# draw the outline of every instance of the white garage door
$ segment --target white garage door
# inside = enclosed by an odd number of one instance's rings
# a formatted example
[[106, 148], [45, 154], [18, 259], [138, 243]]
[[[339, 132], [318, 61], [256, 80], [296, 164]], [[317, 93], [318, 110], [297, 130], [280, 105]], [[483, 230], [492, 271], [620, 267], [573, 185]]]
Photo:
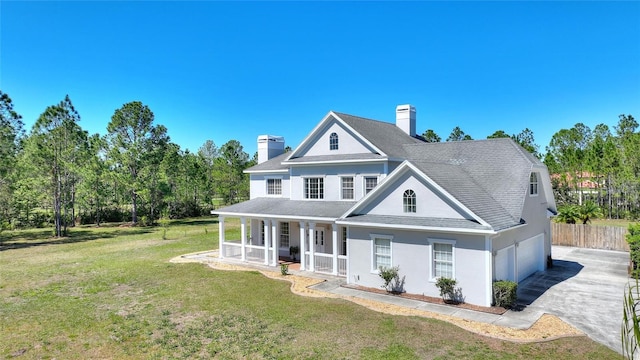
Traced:
[[504, 280], [515, 281], [515, 246], [511, 246], [504, 249], [498, 250], [496, 254], [494, 259], [495, 269], [495, 280]]
[[540, 270], [544, 270], [544, 234], [540, 234], [532, 238], [520, 242], [516, 249], [516, 253], [518, 273], [518, 282], [523, 280], [535, 272]]

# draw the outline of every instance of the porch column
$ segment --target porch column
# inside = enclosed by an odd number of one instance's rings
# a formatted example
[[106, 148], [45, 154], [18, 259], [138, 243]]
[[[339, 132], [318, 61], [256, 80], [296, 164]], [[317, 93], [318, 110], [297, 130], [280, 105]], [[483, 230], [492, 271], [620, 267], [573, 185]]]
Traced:
[[225, 220], [223, 216], [219, 216], [218, 220], [219, 222], [219, 258], [222, 259], [224, 258], [224, 249], [225, 233], [224, 231], [225, 227], [224, 220]]
[[309, 224], [309, 241], [310, 253], [309, 266], [308, 270], [311, 271], [315, 271], [315, 258], [314, 260], [315, 254], [315, 223], [311, 222]]
[[279, 248], [278, 225], [278, 221], [274, 220], [272, 220], [271, 232], [272, 232], [271, 236], [273, 252], [271, 262], [272, 266], [276, 266], [278, 265], [279, 257]]
[[264, 257], [265, 255], [264, 263], [265, 265], [269, 265], [269, 245], [271, 238], [270, 224], [270, 220], [265, 218], [264, 223], [264, 232], [265, 236], [264, 243]]
[[332, 225], [332, 243], [333, 265], [333, 269], [332, 274], [337, 276], [338, 272], [338, 237], [337, 226], [334, 222]]
[[241, 259], [242, 261], [246, 261], [246, 244], [247, 240], [246, 227], [246, 219], [245, 217], [241, 217]]
[[306, 249], [306, 235], [305, 222], [301, 221], [299, 223], [300, 230], [299, 228], [300, 244], [300, 259], [301, 261], [300, 270], [306, 270], [306, 257], [305, 253]]
[[493, 259], [492, 240], [491, 236], [487, 235], [485, 237], [485, 249], [484, 253], [485, 269], [485, 306], [491, 306], [493, 298]]

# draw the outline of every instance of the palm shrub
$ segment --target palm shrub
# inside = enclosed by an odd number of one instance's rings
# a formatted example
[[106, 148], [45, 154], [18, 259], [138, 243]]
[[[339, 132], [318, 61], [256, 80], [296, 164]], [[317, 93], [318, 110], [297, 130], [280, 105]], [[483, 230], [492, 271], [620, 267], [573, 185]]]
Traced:
[[640, 305], [640, 283], [636, 277], [635, 284], [628, 284], [624, 294], [623, 311], [623, 319], [621, 329], [621, 339], [623, 354], [629, 359], [636, 359], [638, 355], [638, 347], [640, 343], [640, 318], [638, 312]]

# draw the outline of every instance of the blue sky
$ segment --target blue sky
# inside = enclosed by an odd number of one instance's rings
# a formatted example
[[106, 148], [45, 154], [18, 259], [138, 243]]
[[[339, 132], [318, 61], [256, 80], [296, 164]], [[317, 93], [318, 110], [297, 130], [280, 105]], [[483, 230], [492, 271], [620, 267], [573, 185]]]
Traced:
[[432, 128], [444, 139], [455, 125], [478, 140], [500, 129], [513, 134], [530, 127], [542, 151], [556, 131], [581, 121], [592, 128], [599, 123], [615, 126], [619, 114], [631, 114], [640, 119], [640, 2], [238, 2], [132, 2], [116, 1], [26, 2], [0, 1], [0, 88], [12, 97], [16, 110], [23, 115], [28, 130], [47, 106], [58, 103], [68, 93], [82, 118], [81, 126], [90, 132], [104, 134], [113, 112], [125, 103], [139, 99], [155, 113], [155, 122], [166, 126], [172, 141], [194, 152], [209, 138], [219, 146], [231, 139], [238, 139], [250, 155], [256, 151], [256, 137], [261, 134], [284, 135], [287, 145], [295, 147], [329, 110], [393, 122], [396, 105], [410, 103], [417, 108], [417, 132]]

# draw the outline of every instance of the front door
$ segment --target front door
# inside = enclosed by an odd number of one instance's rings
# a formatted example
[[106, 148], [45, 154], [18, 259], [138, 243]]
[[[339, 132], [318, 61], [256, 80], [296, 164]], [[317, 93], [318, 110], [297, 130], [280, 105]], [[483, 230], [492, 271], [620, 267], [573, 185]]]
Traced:
[[315, 244], [315, 252], [322, 253], [324, 253], [325, 249], [325, 244], [324, 229], [315, 229], [315, 234], [314, 238]]

